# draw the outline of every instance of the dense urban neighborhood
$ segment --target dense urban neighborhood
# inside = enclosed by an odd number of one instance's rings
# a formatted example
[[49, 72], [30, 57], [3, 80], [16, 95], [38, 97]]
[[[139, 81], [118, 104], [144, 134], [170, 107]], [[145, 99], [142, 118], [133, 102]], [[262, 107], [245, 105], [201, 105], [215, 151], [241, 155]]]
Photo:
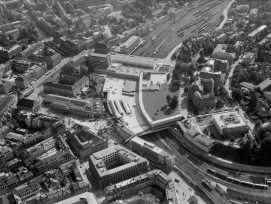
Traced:
[[77, 203], [100, 204], [258, 204], [271, 203], [271, 11], [271, 1], [265, 0], [73, 0], [0, 0], [0, 202], [4, 204], [73, 204]]

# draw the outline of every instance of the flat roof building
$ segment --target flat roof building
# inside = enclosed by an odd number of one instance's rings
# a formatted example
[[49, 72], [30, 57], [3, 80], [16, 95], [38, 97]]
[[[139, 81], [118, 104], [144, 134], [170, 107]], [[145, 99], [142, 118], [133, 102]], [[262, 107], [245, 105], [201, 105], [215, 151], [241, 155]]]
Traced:
[[97, 180], [101, 188], [105, 188], [107, 186], [130, 178], [139, 175], [148, 171], [149, 169], [149, 164], [148, 160], [125, 148], [119, 145], [115, 145], [95, 153], [89, 157], [89, 168], [92, 172]]
[[[134, 194], [135, 192], [151, 186], [151, 185], [155, 185], [159, 187], [163, 190], [164, 190], [166, 195], [165, 202], [163, 203], [170, 204], [178, 204], [180, 203], [176, 194], [176, 191], [173, 183], [171, 178], [166, 175], [165, 173], [160, 170], [155, 169], [144, 174], [134, 177], [113, 185], [105, 187], [106, 200], [110, 200], [122, 197], [122, 196], [125, 192], [125, 196]], [[142, 203], [148, 203], [146, 202], [142, 201], [144, 202]]]
[[265, 80], [256, 86], [256, 88], [260, 88], [261, 91], [269, 91], [271, 88], [271, 81], [269, 78]]
[[248, 125], [247, 124], [241, 116], [236, 112], [231, 112], [227, 113], [222, 113], [213, 115], [213, 122], [220, 135], [228, 136], [239, 135], [239, 134], [247, 132], [249, 129]]
[[262, 25], [250, 33], [248, 35], [249, 38], [257, 38], [257, 37], [260, 33], [266, 29], [267, 29], [267, 26], [266, 25]]
[[81, 194], [80, 194], [69, 198], [61, 201], [56, 203], [59, 204], [77, 204], [83, 202], [81, 203], [90, 204], [99, 204], [98, 200], [95, 194], [94, 193], [86, 192]]
[[171, 155], [164, 150], [149, 142], [141, 138], [136, 136], [130, 140], [130, 146], [132, 150], [133, 151], [142, 156], [148, 159], [162, 167], [162, 170], [167, 170], [165, 171], [170, 172], [173, 170], [174, 166], [174, 160], [175, 156], [173, 155]]
[[73, 148], [76, 153], [80, 158], [84, 158], [94, 153], [102, 150], [108, 147], [108, 141], [100, 136], [96, 135], [85, 128], [79, 125], [75, 125], [67, 132], [68, 136], [68, 141], [69, 143]]

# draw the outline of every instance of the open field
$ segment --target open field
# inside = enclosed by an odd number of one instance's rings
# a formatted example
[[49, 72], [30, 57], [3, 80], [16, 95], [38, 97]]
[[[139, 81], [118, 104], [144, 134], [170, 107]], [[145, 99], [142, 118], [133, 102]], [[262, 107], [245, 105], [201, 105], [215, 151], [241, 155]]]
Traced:
[[[215, 3], [217, 1], [204, 1], [196, 8], [192, 7], [187, 10], [181, 10], [176, 13], [175, 16], [170, 19], [167, 16], [168, 20], [161, 24], [147, 36], [144, 38], [145, 42], [133, 53], [133, 55], [150, 57], [159, 58], [163, 59], [179, 44], [189, 37], [197, 36], [199, 30], [197, 30], [201, 25], [204, 26], [212, 22], [211, 26], [207, 28], [202, 30], [201, 32], [206, 32], [209, 30], [213, 30], [216, 24], [220, 22], [220, 18], [223, 14], [223, 11], [226, 7], [229, 4], [230, 0], [225, 0], [219, 4], [209, 9], [208, 11], [204, 12], [205, 8]], [[201, 20], [204, 20], [208, 15], [210, 16], [202, 25], [202, 21], [195, 21], [196, 17], [195, 15], [197, 11], [202, 11]], [[186, 28], [180, 32], [179, 31], [180, 28], [184, 28], [186, 26], [191, 26]], [[152, 38], [157, 38], [153, 43]], [[183, 32], [183, 35], [179, 35], [182, 33]]]

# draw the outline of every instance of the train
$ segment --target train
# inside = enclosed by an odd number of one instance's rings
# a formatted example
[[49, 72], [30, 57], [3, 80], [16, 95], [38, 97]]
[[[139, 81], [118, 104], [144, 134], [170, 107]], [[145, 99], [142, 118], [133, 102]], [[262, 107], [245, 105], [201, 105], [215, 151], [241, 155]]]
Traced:
[[217, 171], [214, 170], [210, 168], [208, 168], [207, 171], [210, 174], [215, 175], [215, 176], [224, 180], [230, 181], [231, 183], [238, 184], [242, 186], [256, 189], [264, 190], [268, 190], [269, 186], [265, 184], [261, 184], [250, 182], [245, 181], [237, 179], [227, 175], [224, 173]]

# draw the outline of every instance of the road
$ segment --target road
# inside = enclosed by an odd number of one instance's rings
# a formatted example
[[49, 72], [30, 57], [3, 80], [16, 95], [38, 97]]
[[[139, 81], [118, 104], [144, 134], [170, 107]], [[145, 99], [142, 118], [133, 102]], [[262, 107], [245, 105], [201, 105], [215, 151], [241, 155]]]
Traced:
[[[237, 178], [241, 180], [259, 183], [263, 183], [264, 177], [268, 175], [255, 174], [240, 172], [235, 171], [220, 167], [210, 162], [204, 160], [194, 155], [188, 150], [182, 146], [178, 140], [168, 131], [163, 131], [158, 134], [152, 134], [144, 137], [146, 140], [151, 142], [170, 153], [170, 154], [175, 155], [175, 165], [183, 171], [196, 183], [201, 186], [201, 182], [204, 177], [212, 181], [214, 181], [232, 189], [238, 192], [246, 194], [251, 194], [263, 197], [270, 195], [271, 191], [270, 189], [266, 191], [254, 189], [255, 188], [249, 188], [235, 184], [231, 183], [228, 181], [223, 179], [223, 180], [208, 173], [206, 169], [211, 168], [215, 170], [219, 170], [222, 172], [228, 172], [229, 176]], [[210, 192], [215, 195], [207, 194], [212, 200], [212, 196], [218, 199], [215, 192]], [[218, 201], [217, 203], [223, 203], [223, 201]], [[257, 176], [261, 177], [263, 178], [258, 178]]]
[[219, 26], [220, 27], [218, 27], [214, 30], [218, 30], [222, 28], [223, 28], [224, 24], [227, 22], [228, 16], [228, 11], [230, 7], [235, 0], [232, 0], [224, 10], [223, 12], [224, 18], [223, 20]]
[[[167, 16], [168, 20], [160, 25], [157, 25], [157, 28], [150, 33], [149, 35], [144, 38], [146, 43], [141, 47], [135, 51], [133, 55], [151, 57], [159, 58], [163, 59], [168, 56], [169, 53], [179, 44], [185, 39], [198, 35], [198, 31], [193, 31], [199, 26], [201, 22], [199, 22], [192, 26], [183, 30], [184, 35], [181, 37], [177, 36], [182, 32], [177, 31], [181, 28], [192, 23], [194, 24], [196, 18], [194, 15], [198, 11], [202, 11], [208, 6], [214, 3], [214, 1], [205, 1], [196, 8], [192, 7], [191, 9], [187, 10], [182, 10], [178, 11], [176, 15], [170, 19]], [[206, 14], [210, 13], [215, 15], [211, 16], [206, 23], [211, 22], [215, 22], [210, 27], [202, 31], [206, 32], [209, 30], [213, 29], [217, 22], [219, 21], [222, 14], [222, 10], [231, 2], [227, 0], [214, 7], [209, 9]], [[152, 38], [156, 36], [156, 40], [152, 43]], [[155, 50], [159, 48], [159, 50], [154, 55]], [[206, 16], [202, 17], [203, 21]], [[218, 11], [218, 13], [213, 14]]]

